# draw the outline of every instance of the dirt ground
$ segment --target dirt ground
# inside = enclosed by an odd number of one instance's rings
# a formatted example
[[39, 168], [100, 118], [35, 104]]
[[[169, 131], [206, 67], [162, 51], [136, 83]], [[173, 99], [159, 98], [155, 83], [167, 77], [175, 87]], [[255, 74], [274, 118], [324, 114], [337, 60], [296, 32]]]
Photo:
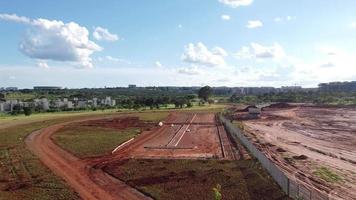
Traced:
[[[52, 141], [51, 137], [54, 133], [70, 123], [62, 123], [60, 124], [54, 125], [32, 133], [26, 139], [26, 144], [33, 153], [40, 158], [40, 160], [56, 174], [61, 177], [78, 193], [81, 198], [90, 200], [99, 199], [107, 200], [112, 199], [134, 199], [151, 199], [133, 188], [118, 180], [112, 177], [100, 169], [98, 168], [93, 168], [92, 165], [85, 160], [80, 159], [65, 151], [58, 146]], [[79, 123], [84, 122], [79, 120]]]
[[[336, 198], [347, 199], [356, 199], [356, 107], [323, 107], [301, 106], [286, 107], [280, 108], [277, 106], [263, 109], [261, 119], [244, 121], [243, 124], [248, 135], [260, 149], [292, 177], [302, 181], [310, 186], [327, 193]], [[319, 169], [329, 169], [325, 177], [320, 177]]]
[[214, 114], [206, 113], [171, 113], [164, 122], [163, 126], [147, 133], [142, 134], [130, 143], [115, 152], [116, 154], [125, 156], [131, 158], [165, 158], [171, 159], [182, 158], [199, 159], [212, 158], [227, 159], [231, 160], [240, 158], [238, 152], [229, 139], [223, 126], [218, 123]]
[[150, 198], [103, 171], [104, 167], [113, 162], [129, 158], [152, 158], [179, 159], [183, 158], [198, 159], [216, 158], [222, 160], [234, 160], [240, 158], [237, 149], [228, 137], [223, 127], [216, 119], [215, 114], [203, 113], [190, 113], [171, 113], [165, 121], [162, 127], [152, 123], [141, 121], [137, 118], [133, 117], [127, 117], [84, 120], [76, 120], [70, 124], [77, 123], [81, 126], [97, 126], [110, 128], [123, 129], [130, 127], [141, 127], [142, 133], [132, 141], [124, 144], [116, 149], [115, 153], [107, 155], [82, 159], [76, 157], [57, 146], [51, 138], [57, 131], [71, 123], [68, 122], [54, 125], [35, 132], [29, 135], [26, 139], [26, 143], [33, 153], [37, 155], [44, 164], [61, 177], [84, 199], [150, 199]]
[[253, 160], [242, 160], [236, 161], [211, 159], [207, 160], [190, 160], [178, 159], [172, 160], [162, 159], [130, 159], [128, 160], [122, 160], [108, 164], [103, 170], [147, 194], [155, 199], [160, 200], [172, 199], [177, 200], [185, 200], [190, 199], [195, 200], [208, 199], [214, 199], [214, 194], [213, 189], [217, 184], [221, 185], [222, 200], [277, 200], [288, 199], [276, 183], [268, 176], [267, 172], [263, 170], [261, 166]]

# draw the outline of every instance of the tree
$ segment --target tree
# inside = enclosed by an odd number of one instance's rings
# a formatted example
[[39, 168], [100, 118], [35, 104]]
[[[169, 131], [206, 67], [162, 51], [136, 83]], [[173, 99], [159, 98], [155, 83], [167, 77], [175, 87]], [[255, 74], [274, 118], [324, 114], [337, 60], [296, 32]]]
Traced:
[[204, 99], [202, 100], [207, 101], [212, 94], [212, 92], [213, 92], [211, 87], [209, 86], [204, 86], [206, 87], [202, 87], [199, 91], [198, 94], [199, 98]]
[[5, 100], [5, 95], [2, 93], [0, 93], [0, 100]]
[[32, 110], [31, 107], [23, 107], [23, 109], [25, 116], [30, 116], [32, 114]]

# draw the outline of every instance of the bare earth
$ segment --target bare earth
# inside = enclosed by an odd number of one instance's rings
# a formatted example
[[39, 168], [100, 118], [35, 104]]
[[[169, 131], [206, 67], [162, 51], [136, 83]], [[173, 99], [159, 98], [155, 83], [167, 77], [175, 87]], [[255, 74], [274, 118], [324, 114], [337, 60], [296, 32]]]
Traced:
[[[332, 197], [336, 199], [356, 199], [356, 108], [332, 108], [310, 107], [295, 107], [293, 108], [270, 108], [263, 111], [261, 119], [246, 121], [243, 122], [248, 134], [257, 145], [285, 171], [292, 177], [296, 178], [319, 190], [327, 193]], [[328, 182], [315, 175], [315, 171], [321, 167], [327, 167], [341, 177], [342, 181]]]
[[126, 157], [133, 158], [151, 158], [180, 159], [184, 158], [193, 159], [198, 159], [215, 158], [232, 160], [240, 157], [233, 145], [228, 138], [227, 134], [223, 126], [217, 122], [214, 114], [207, 113], [203, 114], [187, 113], [171, 113], [165, 121], [163, 126], [151, 132], [142, 134], [129, 144], [116, 152], [117, 156], [121, 156], [125, 154]]
[[[70, 123], [68, 122], [54, 125], [35, 132], [29, 135], [26, 139], [26, 144], [33, 153], [38, 156], [43, 163], [59, 176], [63, 178], [83, 199], [101, 199], [105, 200], [116, 199], [151, 199], [117, 179], [104, 172], [103, 168], [109, 163], [131, 158], [157, 158], [180, 159], [184, 158], [195, 159], [201, 159], [212, 158], [233, 160], [241, 158], [236, 146], [233, 145], [224, 128], [216, 119], [215, 114], [203, 113], [171, 113], [162, 127], [154, 127], [142, 132], [138, 137], [116, 148], [114, 153], [96, 157], [80, 159], [62, 149], [52, 141], [51, 136], [57, 131]], [[78, 120], [73, 122], [81, 124], [96, 125], [114, 125], [118, 129], [127, 127], [131, 124], [138, 125], [136, 120], [132, 118], [108, 119], [102, 120], [99, 118], [89, 120]], [[148, 125], [142, 124], [143, 128]]]
[[110, 176], [99, 169], [92, 168], [89, 164], [65, 151], [56, 145], [51, 139], [51, 135], [68, 123], [63, 123], [61, 124], [54, 125], [33, 133], [26, 139], [26, 143], [32, 152], [38, 156], [43, 163], [47, 166], [55, 173], [62, 178], [79, 194], [81, 198], [90, 200], [93, 199], [101, 199], [106, 200], [123, 199], [150, 199], [124, 183]]

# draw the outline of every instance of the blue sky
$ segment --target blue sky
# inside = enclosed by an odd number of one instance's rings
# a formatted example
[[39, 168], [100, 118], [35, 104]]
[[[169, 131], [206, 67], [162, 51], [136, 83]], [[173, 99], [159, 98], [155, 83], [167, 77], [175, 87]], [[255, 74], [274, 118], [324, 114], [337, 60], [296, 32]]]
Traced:
[[45, 1], [5, 0], [0, 2], [0, 87], [13, 86], [24, 88], [30, 88], [35, 85], [55, 85], [72, 88], [83, 87], [124, 86], [128, 84], [136, 84], [144, 86], [155, 85], [198, 86], [207, 84], [214, 86], [273, 86], [300, 85], [311, 88], [321, 82], [356, 80], [356, 0], [288, 0], [172, 0], [168, 1], [160, 0], [141, 1], [137, 0], [109, 0], [104, 2], [91, 0], [61, 1]]

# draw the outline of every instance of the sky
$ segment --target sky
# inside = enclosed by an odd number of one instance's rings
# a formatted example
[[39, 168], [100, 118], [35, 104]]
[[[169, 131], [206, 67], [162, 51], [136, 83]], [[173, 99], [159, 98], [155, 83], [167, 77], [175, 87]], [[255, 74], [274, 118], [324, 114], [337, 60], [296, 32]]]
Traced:
[[184, 0], [152, 0], [148, 1], [136, 0], [66, 0], [56, 1], [34, 0], [1, 0], [0, 8], [0, 87], [10, 87], [29, 88], [40, 85], [60, 86], [69, 88], [98, 87], [116, 87], [134, 84], [141, 86], [272, 86], [276, 87], [299, 85], [305, 87], [315, 87], [321, 82], [344, 81], [356, 80], [356, 1], [352, 0]]

